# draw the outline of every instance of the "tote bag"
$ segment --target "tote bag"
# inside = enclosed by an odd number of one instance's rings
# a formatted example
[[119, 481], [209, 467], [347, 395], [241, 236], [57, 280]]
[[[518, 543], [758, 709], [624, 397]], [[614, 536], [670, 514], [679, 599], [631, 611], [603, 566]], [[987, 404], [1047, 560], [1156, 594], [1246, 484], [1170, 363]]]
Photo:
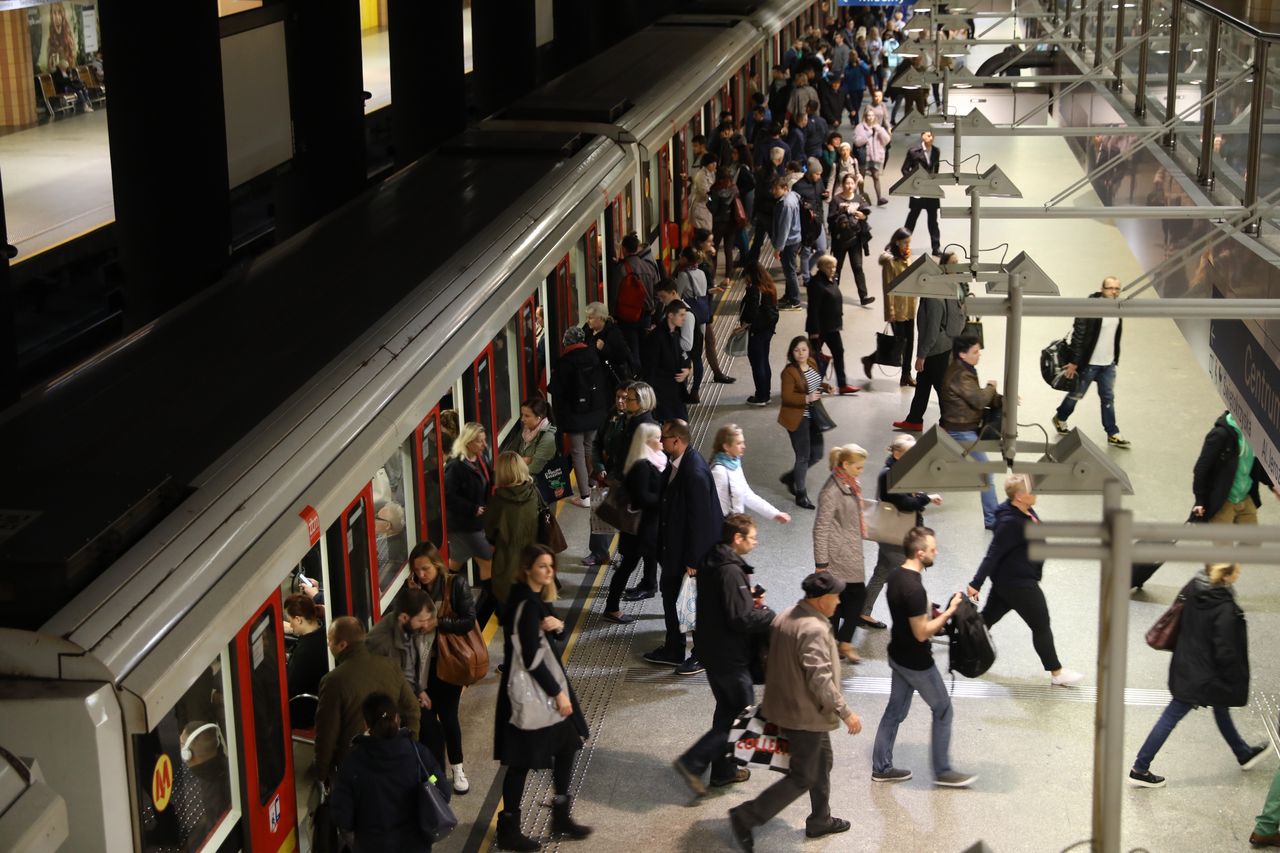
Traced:
[[442, 841], [457, 827], [458, 821], [444, 794], [437, 786], [438, 777], [427, 771], [415, 744], [413, 750], [421, 771], [417, 788], [416, 806], [418, 826], [423, 837], [433, 843]]
[[891, 324], [885, 323], [884, 331], [876, 333], [876, 346], [875, 363], [893, 367], [900, 367], [907, 341], [905, 337], [893, 335]]
[[[564, 719], [557, 708], [553, 697], [548, 695], [525, 667], [520, 638], [514, 626], [518, 625], [526, 602], [522, 601], [518, 606], [513, 618], [511, 636], [513, 647], [512, 659], [508, 661], [508, 695], [512, 711], [510, 723], [518, 729], [529, 731], [546, 728]], [[539, 632], [539, 647], [534, 657], [532, 669], [545, 662], [552, 673], [561, 691], [568, 692], [567, 680], [561, 667], [551, 650], [545, 633]]]
[[744, 328], [731, 334], [726, 345], [726, 354], [730, 357], [746, 357], [748, 353], [748, 342], [749, 330]]
[[877, 542], [901, 547], [906, 535], [916, 524], [916, 512], [902, 512], [889, 502], [863, 499], [867, 528], [867, 538]]

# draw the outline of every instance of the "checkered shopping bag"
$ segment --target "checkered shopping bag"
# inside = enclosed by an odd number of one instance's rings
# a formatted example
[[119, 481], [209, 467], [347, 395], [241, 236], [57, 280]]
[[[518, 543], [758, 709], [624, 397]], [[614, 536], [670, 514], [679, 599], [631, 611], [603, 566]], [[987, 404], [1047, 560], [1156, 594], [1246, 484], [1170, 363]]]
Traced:
[[741, 766], [748, 767], [753, 765], [784, 773], [789, 772], [789, 741], [782, 736], [778, 727], [764, 719], [758, 705], [747, 707], [733, 722], [729, 737], [736, 763]]
[[618, 532], [616, 528], [608, 524], [599, 518], [596, 509], [603, 504], [610, 489], [594, 482], [591, 487], [590, 494], [593, 509], [590, 515], [590, 533], [595, 534], [612, 535]]

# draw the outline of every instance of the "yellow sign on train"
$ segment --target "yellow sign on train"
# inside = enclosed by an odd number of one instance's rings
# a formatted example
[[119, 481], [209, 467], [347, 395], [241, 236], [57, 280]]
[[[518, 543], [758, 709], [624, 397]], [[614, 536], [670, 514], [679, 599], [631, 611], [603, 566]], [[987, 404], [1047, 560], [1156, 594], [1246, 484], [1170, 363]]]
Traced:
[[171, 799], [173, 790], [173, 769], [171, 761], [167, 754], [161, 754], [157, 760], [153, 771], [152, 784], [152, 799], [157, 812], [163, 812], [167, 807]]

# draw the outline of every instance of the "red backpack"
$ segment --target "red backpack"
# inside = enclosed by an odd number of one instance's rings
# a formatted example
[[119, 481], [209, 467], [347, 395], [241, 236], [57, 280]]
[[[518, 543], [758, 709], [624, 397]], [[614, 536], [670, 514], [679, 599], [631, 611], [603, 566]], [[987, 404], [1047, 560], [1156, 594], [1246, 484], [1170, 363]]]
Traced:
[[642, 279], [625, 260], [622, 265], [624, 273], [618, 288], [617, 301], [615, 313], [618, 320], [625, 323], [637, 323], [643, 318], [648, 300], [647, 292]]

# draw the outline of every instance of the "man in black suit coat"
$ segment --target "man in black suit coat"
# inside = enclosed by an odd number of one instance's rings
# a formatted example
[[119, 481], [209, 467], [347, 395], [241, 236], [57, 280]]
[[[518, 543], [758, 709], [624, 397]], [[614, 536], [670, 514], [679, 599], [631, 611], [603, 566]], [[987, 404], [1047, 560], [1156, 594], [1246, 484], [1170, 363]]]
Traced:
[[685, 575], [692, 576], [718, 541], [724, 518], [708, 463], [690, 445], [690, 430], [684, 420], [670, 420], [663, 424], [661, 438], [664, 451], [671, 461], [665, 472], [659, 510], [659, 561], [661, 566], [660, 589], [662, 595], [667, 637], [662, 646], [643, 656], [650, 663], [677, 667], [677, 673], [691, 675], [703, 671], [695, 652], [686, 660], [686, 639], [679, 627], [676, 603]]
[[[940, 155], [934, 144], [934, 134], [926, 130], [921, 135], [921, 141], [909, 149], [902, 167], [902, 176], [907, 176], [922, 168], [930, 175], [937, 175], [940, 167]], [[905, 224], [907, 230], [913, 232], [921, 211], [926, 211], [928, 225], [932, 246], [932, 254], [940, 257], [941, 249], [938, 216], [940, 205], [940, 199], [911, 196], [909, 200], [909, 212]]]

